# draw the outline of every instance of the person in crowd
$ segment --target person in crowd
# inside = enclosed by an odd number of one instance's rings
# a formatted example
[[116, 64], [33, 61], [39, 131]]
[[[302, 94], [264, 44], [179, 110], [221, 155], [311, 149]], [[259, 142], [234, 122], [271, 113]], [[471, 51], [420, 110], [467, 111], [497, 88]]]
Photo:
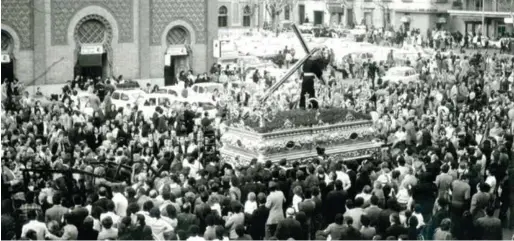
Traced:
[[288, 208], [286, 211], [286, 217], [280, 221], [279, 220], [274, 237], [278, 239], [279, 240], [287, 240], [291, 238], [295, 240], [301, 240], [302, 234], [302, 228], [301, 223], [297, 220], [295, 218], [295, 210], [292, 208]]
[[[77, 240], [78, 236], [78, 230], [76, 226], [71, 223], [74, 223], [74, 215], [70, 213], [67, 213], [63, 215], [64, 223], [62, 234], [60, 237], [55, 235], [50, 232], [47, 232], [45, 238], [52, 240]], [[112, 219], [111, 222], [112, 224]]]
[[475, 222], [476, 231], [478, 240], [503, 240], [503, 235], [502, 224], [500, 219], [494, 216], [495, 209], [491, 207], [486, 207], [486, 216], [478, 218]]
[[37, 239], [38, 240], [44, 240], [47, 232], [47, 229], [46, 224], [37, 220], [37, 211], [35, 210], [31, 210], [27, 212], [27, 217], [29, 221], [24, 226], [23, 224], [21, 236], [23, 238], [28, 238], [27, 233], [31, 230], [35, 231]]
[[[299, 239], [390, 239], [501, 239], [501, 226], [512, 229], [514, 217], [514, 171], [513, 167], [514, 95], [511, 57], [465, 49], [458, 54], [452, 53], [453, 43], [471, 44], [479, 35], [444, 34], [432, 29], [426, 36], [417, 29], [379, 29], [369, 26], [364, 39], [374, 44], [388, 44], [415, 53], [416, 59], [405, 59], [396, 49], [384, 51], [387, 61], [378, 61], [374, 58], [344, 58], [325, 47], [324, 58], [311, 59], [309, 65], [318, 65], [314, 75], [307, 73], [312, 88], [306, 92], [318, 93], [317, 117], [310, 119], [303, 116], [308, 111], [298, 107], [301, 75], [294, 73], [290, 80], [266, 101], [260, 101], [265, 90], [258, 85], [272, 85], [278, 77], [270, 70], [258, 69], [250, 82], [242, 81], [243, 69], [214, 64], [209, 76], [189, 69], [181, 71], [177, 79], [183, 88], [180, 94], [186, 99], [194, 99], [192, 84], [213, 81], [224, 82], [215, 93], [205, 93], [209, 103], [165, 103], [151, 110], [132, 104], [117, 106], [119, 89], [132, 83], [122, 78], [79, 77], [60, 88], [50, 90], [23, 88], [23, 81], [12, 78], [2, 85], [3, 98], [1, 111], [2, 207], [2, 240], [25, 239], [81, 240], [110, 239], [158, 240]], [[320, 144], [315, 157], [298, 160], [246, 160], [248, 153], [232, 160], [226, 158], [220, 148], [226, 145], [249, 145], [230, 135], [230, 128], [240, 125], [264, 132], [293, 127], [327, 124], [322, 114], [334, 107], [350, 110], [355, 114], [336, 121], [343, 122], [362, 115], [370, 118], [373, 135], [364, 137], [359, 132], [356, 138], [372, 138], [385, 145], [357, 160], [347, 160], [324, 151], [329, 145]], [[385, 78], [388, 68], [404, 66], [419, 74], [419, 82], [405, 83]], [[292, 64], [294, 56], [289, 48], [281, 53], [280, 65]], [[44, 93], [53, 92], [52, 102], [30, 94], [35, 91]], [[159, 84], [151, 83], [143, 90], [150, 92], [159, 90]], [[330, 76], [328, 86], [317, 82], [325, 76]], [[281, 123], [282, 113], [289, 113], [287, 120]], [[259, 142], [250, 145], [259, 148]]]

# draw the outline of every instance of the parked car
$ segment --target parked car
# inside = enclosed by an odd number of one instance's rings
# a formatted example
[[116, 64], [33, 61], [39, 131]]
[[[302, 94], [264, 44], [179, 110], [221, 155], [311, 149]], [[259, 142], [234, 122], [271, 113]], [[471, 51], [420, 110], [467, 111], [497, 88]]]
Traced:
[[198, 97], [211, 97], [215, 90], [221, 91], [223, 88], [223, 84], [219, 83], [198, 83], [192, 85], [191, 89], [197, 96]]
[[507, 43], [514, 41], [514, 38], [506, 38], [504, 37], [497, 40], [489, 40], [489, 46], [494, 48], [501, 49], [502, 43], [505, 45]]
[[116, 108], [122, 107], [124, 108], [128, 105], [132, 106], [137, 105], [141, 98], [147, 93], [140, 89], [133, 89], [131, 90], [116, 90], [111, 94], [111, 98], [112, 104], [114, 104]]
[[419, 80], [419, 74], [417, 74], [414, 68], [406, 66], [402, 66], [404, 67], [396, 67], [390, 68], [382, 78], [384, 82], [397, 83], [405, 83], [418, 82]]
[[167, 94], [163, 94], [151, 93], [152, 94], [147, 94], [142, 97], [138, 105], [138, 110], [142, 111], [144, 119], [152, 118], [155, 111], [158, 106], [163, 109], [164, 112], [167, 112], [169, 108], [177, 102], [182, 100], [183, 98]]

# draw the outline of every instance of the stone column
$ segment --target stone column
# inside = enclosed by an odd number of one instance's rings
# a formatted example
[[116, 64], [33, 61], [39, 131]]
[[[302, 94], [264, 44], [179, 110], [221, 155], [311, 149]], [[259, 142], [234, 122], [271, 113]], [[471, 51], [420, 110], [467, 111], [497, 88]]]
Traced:
[[218, 2], [211, 0], [205, 0], [206, 15], [205, 19], [206, 23], [206, 30], [205, 28], [206, 34], [206, 51], [207, 49], [206, 56], [206, 72], [210, 71], [210, 67], [217, 61], [213, 56], [213, 40], [218, 39]]
[[33, 0], [34, 9], [39, 9], [41, 11], [33, 10], [33, 19], [34, 23], [32, 31], [33, 31], [34, 42], [33, 45], [33, 77], [34, 81], [26, 84], [33, 85], [39, 85], [47, 83], [47, 79], [46, 72], [48, 67], [46, 62], [46, 46], [47, 42], [46, 39], [47, 35], [46, 26], [46, 14], [50, 12], [50, 1], [40, 0]]
[[139, 78], [142, 79], [150, 78], [150, 57], [151, 59], [150, 52], [150, 17], [151, 13], [150, 4], [150, 0], [146, 0], [142, 1], [136, 1], [139, 6], [139, 67]]

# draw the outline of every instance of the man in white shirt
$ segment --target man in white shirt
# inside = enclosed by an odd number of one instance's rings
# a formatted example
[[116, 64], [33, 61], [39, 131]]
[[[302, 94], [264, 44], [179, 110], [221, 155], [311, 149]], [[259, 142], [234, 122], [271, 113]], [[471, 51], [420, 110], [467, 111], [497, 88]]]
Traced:
[[35, 210], [30, 210], [27, 215], [29, 222], [24, 225], [23, 224], [21, 236], [23, 238], [27, 238], [27, 233], [29, 230], [33, 230], [36, 232], [36, 236], [38, 240], [45, 240], [45, 236], [48, 231], [45, 223], [37, 220], [37, 214]]
[[346, 172], [346, 167], [340, 163], [339, 162], [336, 166], [336, 179], [341, 181], [343, 184], [343, 188], [346, 192], [351, 186], [351, 181], [349, 176]]
[[119, 222], [121, 218], [115, 212], [115, 205], [113, 201], [112, 200], [108, 200], [110, 201], [107, 204], [107, 212], [100, 215], [100, 221], [107, 217], [111, 217], [112, 220], [114, 225], [117, 227], [117, 225]]
[[115, 206], [115, 212], [118, 216], [123, 217], [127, 216], [126, 215], [126, 211], [128, 206], [128, 202], [127, 198], [123, 195], [122, 190], [123, 188], [120, 186], [115, 186], [113, 191], [113, 195], [112, 200]]
[[165, 240], [164, 235], [166, 233], [170, 232], [174, 230], [172, 226], [167, 222], [165, 220], [161, 219], [160, 212], [159, 208], [155, 207], [150, 210], [150, 215], [154, 220], [155, 221], [148, 225], [151, 229], [154, 237], [157, 240]]

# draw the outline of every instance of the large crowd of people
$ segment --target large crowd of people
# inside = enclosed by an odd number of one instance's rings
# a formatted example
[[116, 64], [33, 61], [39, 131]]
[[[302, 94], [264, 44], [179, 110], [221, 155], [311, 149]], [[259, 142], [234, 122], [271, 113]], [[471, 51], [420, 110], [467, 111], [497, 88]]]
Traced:
[[[53, 96], [54, 101], [44, 103], [30, 95], [15, 80], [3, 83], [2, 124], [2, 174], [1, 239], [52, 240], [286, 240], [410, 240], [425, 239], [446, 240], [457, 239], [502, 240], [504, 228], [514, 229], [514, 152], [512, 147], [514, 128], [514, 86], [513, 59], [502, 55], [460, 52], [445, 55], [438, 51], [434, 56], [404, 62], [418, 70], [421, 81], [407, 84], [381, 81], [387, 68], [398, 64], [393, 56], [386, 63], [346, 59], [343, 65], [327, 72], [331, 104], [372, 114], [377, 136], [386, 143], [380, 152], [363, 160], [339, 160], [323, 153], [303, 166], [285, 159], [277, 163], [252, 161], [248, 166], [234, 166], [220, 158], [219, 145], [231, 109], [247, 107], [258, 101], [258, 97], [243, 88], [233, 92], [228, 85], [212, 94], [220, 113], [214, 120], [206, 116], [197, 121], [194, 107], [186, 103], [167, 113], [158, 108], [152, 118], [145, 120], [138, 107], [112, 109], [110, 94], [122, 78], [109, 80], [76, 78]], [[198, 76], [197, 81], [241, 82], [241, 75], [214, 65], [209, 75]], [[272, 98], [269, 103], [279, 103], [282, 109], [294, 108], [297, 97], [292, 89]], [[78, 91], [89, 91], [95, 98], [89, 102], [95, 113], [90, 116], [82, 113], [77, 95]], [[177, 79], [186, 87], [196, 81], [191, 71]], [[273, 82], [268, 79], [256, 77], [253, 82]], [[343, 78], [356, 79], [350, 85]]]

